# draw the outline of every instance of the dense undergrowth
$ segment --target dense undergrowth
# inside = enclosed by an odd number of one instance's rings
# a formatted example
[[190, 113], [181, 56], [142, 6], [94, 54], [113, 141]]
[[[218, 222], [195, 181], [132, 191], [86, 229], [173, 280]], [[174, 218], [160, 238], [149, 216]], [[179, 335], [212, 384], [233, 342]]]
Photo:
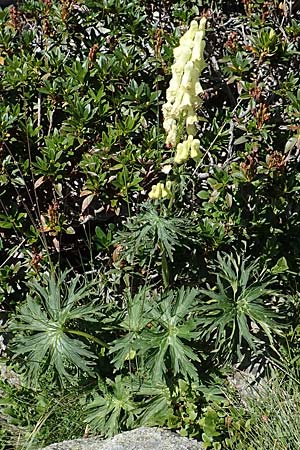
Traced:
[[[264, 415], [265, 402], [237, 402], [229, 376], [237, 370], [256, 368], [261, 376], [280, 377], [273, 384], [279, 402], [286, 391], [290, 409], [282, 410], [291, 418], [298, 410], [297, 393], [300, 335], [299, 319], [300, 193], [299, 158], [300, 143], [299, 16], [298, 2], [251, 0], [231, 2], [112, 0], [26, 0], [0, 11], [0, 376], [0, 449], [34, 449], [55, 441], [96, 434], [107, 436], [142, 425], [161, 425], [204, 441], [207, 449], [253, 448], [253, 438], [260, 431], [259, 420], [265, 419], [271, 448], [286, 448], [272, 421], [273, 403]], [[203, 93], [199, 91], [198, 120], [193, 135], [199, 146], [195, 159], [175, 157], [175, 147], [166, 142], [163, 114], [166, 94], [172, 74], [173, 52], [192, 20], [199, 20], [206, 17], [204, 61], [200, 78]], [[284, 387], [290, 371], [295, 387]], [[183, 127], [179, 128], [179, 141], [186, 138]], [[163, 196], [161, 186], [169, 186]]]

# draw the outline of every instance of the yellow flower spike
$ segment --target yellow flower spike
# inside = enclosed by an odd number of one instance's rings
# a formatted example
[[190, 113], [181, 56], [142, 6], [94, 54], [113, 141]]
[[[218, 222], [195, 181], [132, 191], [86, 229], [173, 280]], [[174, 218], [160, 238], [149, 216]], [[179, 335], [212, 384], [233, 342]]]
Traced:
[[[199, 96], [203, 91], [199, 78], [202, 71], [206, 66], [203, 55], [205, 47], [205, 42], [204, 38], [206, 23], [206, 19], [204, 16], [200, 21], [199, 26], [196, 20], [192, 21], [188, 30], [180, 39], [180, 45], [174, 49], [174, 63], [171, 67], [172, 72], [172, 76], [169, 87], [166, 93], [166, 103], [162, 106], [163, 118], [163, 126], [167, 134], [166, 143], [168, 147], [176, 147], [174, 159], [174, 163], [178, 164], [182, 164], [191, 158], [197, 161], [201, 157], [200, 144], [199, 139], [193, 139], [197, 131], [196, 125], [198, 121], [198, 117], [196, 112], [202, 101]], [[172, 198], [171, 188], [173, 183], [169, 181], [165, 183], [159, 183], [151, 188], [149, 195], [150, 199]], [[179, 129], [182, 133], [182, 123], [185, 124], [185, 130], [188, 138], [178, 143], [178, 124], [180, 125]]]
[[[201, 155], [200, 148], [200, 141], [193, 139], [197, 131], [196, 125], [198, 121], [197, 109], [201, 104], [202, 100], [199, 96], [203, 91], [199, 78], [202, 71], [206, 66], [203, 56], [205, 47], [204, 35], [205, 35], [206, 20], [204, 16], [199, 23], [195, 20], [192, 21], [188, 30], [180, 39], [180, 45], [174, 49], [174, 63], [171, 67], [172, 71], [172, 76], [169, 87], [166, 94], [167, 102], [162, 108], [164, 117], [163, 126], [167, 133], [166, 144], [173, 147], [177, 145], [174, 160], [175, 164], [182, 164], [190, 158], [197, 159]], [[186, 132], [188, 137], [185, 141], [177, 144], [178, 140], [178, 124], [180, 124], [184, 123]], [[164, 185], [162, 193], [165, 197], [167, 189]], [[179, 127], [180, 133], [183, 128]]]

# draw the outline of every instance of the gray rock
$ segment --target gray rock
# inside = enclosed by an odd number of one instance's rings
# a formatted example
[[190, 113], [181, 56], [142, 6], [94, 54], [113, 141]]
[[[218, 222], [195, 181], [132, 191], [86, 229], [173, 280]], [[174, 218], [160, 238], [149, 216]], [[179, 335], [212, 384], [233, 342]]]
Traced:
[[240, 370], [236, 367], [232, 368], [234, 369], [232, 375], [228, 377], [228, 381], [235, 389], [239, 395], [241, 402], [243, 403], [250, 399], [254, 399], [260, 397], [263, 393], [268, 383], [265, 375], [265, 371], [267, 367], [266, 363], [260, 361], [248, 366], [242, 370]]
[[141, 427], [137, 429], [119, 434], [110, 439], [102, 440], [98, 438], [79, 439], [70, 441], [65, 441], [57, 444], [53, 444], [41, 450], [203, 450], [203, 445], [195, 440], [182, 437], [177, 434], [164, 429], [156, 428]]

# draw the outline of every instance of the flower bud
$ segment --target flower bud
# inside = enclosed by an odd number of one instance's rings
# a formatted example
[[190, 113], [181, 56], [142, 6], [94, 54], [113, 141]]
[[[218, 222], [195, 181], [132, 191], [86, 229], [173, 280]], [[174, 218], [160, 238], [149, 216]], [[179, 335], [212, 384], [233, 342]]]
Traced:
[[170, 194], [166, 188], [164, 187], [166, 186], [162, 186], [161, 197], [161, 198], [165, 198], [169, 197], [169, 193]]
[[192, 143], [191, 144], [191, 150], [190, 154], [191, 158], [195, 160], [199, 159], [201, 155], [200, 148], [200, 143], [199, 139], [193, 139]]
[[193, 65], [192, 61], [188, 61], [186, 65], [185, 64], [184, 73], [182, 79], [181, 85], [185, 88], [190, 88], [192, 77]]
[[166, 142], [167, 145], [171, 145], [173, 148], [176, 144], [177, 140], [177, 129], [176, 122], [174, 122], [169, 130], [167, 137]]
[[188, 92], [184, 92], [186, 93], [183, 95], [182, 101], [180, 107], [182, 109], [186, 109], [192, 107], [191, 98], [190, 94]]
[[[176, 149], [176, 153], [174, 158], [174, 162], [178, 164], [181, 164], [185, 162], [189, 159], [190, 147], [191, 143], [190, 136], [187, 141], [186, 139], [184, 142], [178, 144]], [[191, 138], [192, 139], [193, 139], [192, 135]]]
[[195, 95], [197, 95], [197, 96], [203, 93], [204, 92], [202, 87], [198, 79], [195, 84]]
[[198, 23], [196, 20], [193, 20], [190, 25], [189, 29], [188, 30], [180, 39], [180, 46], [185, 45], [189, 42], [192, 43], [195, 35], [198, 30], [199, 30]]
[[166, 183], [166, 187], [162, 182], [160, 182], [156, 185], [152, 186], [151, 190], [149, 194], [149, 198], [151, 199], [170, 198], [171, 196], [171, 189], [172, 183], [173, 182], [169, 181]]
[[183, 164], [181, 163], [185, 162], [184, 153], [183, 143], [180, 143], [177, 145], [176, 152], [174, 159], [174, 162], [177, 164]]
[[207, 20], [205, 16], [203, 16], [200, 21], [199, 26], [199, 31], [205, 31], [206, 24]]
[[189, 45], [185, 45], [175, 48], [173, 53], [175, 58], [176, 63], [172, 66], [175, 67], [184, 67], [187, 62], [190, 58], [192, 53], [192, 51]]
[[157, 183], [159, 184], [152, 186], [151, 190], [149, 194], [149, 198], [152, 199], [159, 199], [161, 196], [162, 187], [161, 189], [161, 183]]

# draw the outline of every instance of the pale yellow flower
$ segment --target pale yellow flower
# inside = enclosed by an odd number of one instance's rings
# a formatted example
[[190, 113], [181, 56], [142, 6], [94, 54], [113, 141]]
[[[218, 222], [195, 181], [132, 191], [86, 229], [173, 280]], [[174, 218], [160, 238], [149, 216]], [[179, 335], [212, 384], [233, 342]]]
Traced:
[[191, 144], [191, 148], [190, 155], [192, 159], [197, 160], [201, 157], [200, 147], [200, 143], [199, 139], [193, 139], [192, 143]]
[[152, 199], [159, 199], [161, 196], [161, 189], [162, 191], [161, 183], [157, 183], [159, 184], [152, 186], [151, 190], [149, 194], [149, 198]]
[[167, 181], [165, 186], [162, 182], [160, 182], [156, 185], [152, 186], [152, 188], [149, 194], [149, 198], [151, 199], [170, 198], [172, 194], [171, 193], [171, 189], [172, 183], [171, 181]]

